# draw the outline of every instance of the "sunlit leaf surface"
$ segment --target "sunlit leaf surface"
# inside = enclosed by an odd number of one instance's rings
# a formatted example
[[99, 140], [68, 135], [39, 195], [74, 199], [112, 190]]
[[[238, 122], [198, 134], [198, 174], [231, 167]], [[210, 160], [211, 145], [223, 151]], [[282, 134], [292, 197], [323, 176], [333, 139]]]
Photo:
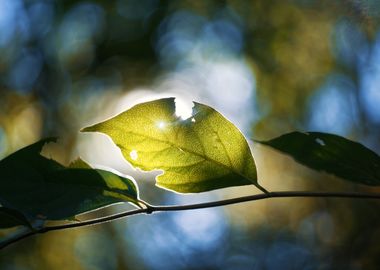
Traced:
[[226, 187], [253, 184], [258, 185], [255, 164], [248, 145], [244, 137], [236, 127], [219, 113], [208, 106], [195, 102], [191, 116], [185, 120], [176, 115], [176, 106], [174, 98], [167, 98], [139, 104], [109, 120], [84, 129], [83, 131], [97, 131], [107, 134], [121, 150], [125, 158], [134, 166], [148, 171], [158, 169], [165, 171], [157, 177], [156, 184], [160, 187], [183, 193], [200, 192]]
[[353, 182], [368, 185], [380, 185], [380, 157], [375, 153], [361, 144], [336, 135], [317, 132], [309, 132], [305, 133], [297, 132], [292, 132], [273, 139], [268, 141], [261, 141], [260, 143], [270, 146], [289, 155], [302, 164], [316, 170], [324, 171]]
[[130, 202], [138, 204], [138, 192], [133, 180], [118, 175], [107, 171], [91, 169], [84, 161], [78, 160], [71, 165], [69, 169], [65, 167], [53, 160], [44, 157], [39, 153], [45, 143], [52, 141], [52, 139], [46, 139], [26, 147], [14, 153], [0, 161], [0, 203], [5, 207], [14, 209], [20, 212], [28, 218], [28, 220], [45, 219], [55, 220], [69, 218], [78, 214], [99, 208], [114, 203], [124, 201]]

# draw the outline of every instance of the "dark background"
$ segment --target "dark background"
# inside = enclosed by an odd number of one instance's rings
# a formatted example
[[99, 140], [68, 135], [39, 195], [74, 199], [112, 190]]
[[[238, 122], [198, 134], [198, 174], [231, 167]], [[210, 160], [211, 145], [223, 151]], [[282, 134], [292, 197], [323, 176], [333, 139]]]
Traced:
[[[380, 2], [373, 0], [288, 1], [260, 0], [210, 1], [108, 0], [88, 1], [0, 0], [0, 158], [41, 138], [54, 135], [61, 138], [58, 144], [46, 150], [47, 154], [65, 164], [79, 155], [95, 166], [110, 167], [134, 176], [140, 187], [141, 197], [150, 203], [163, 204], [199, 202], [256, 193], [255, 187], [231, 188], [198, 195], [182, 196], [155, 188], [153, 175], [132, 170], [109, 140], [100, 134], [81, 134], [77, 131], [85, 126], [105, 119], [141, 101], [173, 95], [185, 103], [194, 100], [211, 105], [236, 124], [248, 138], [268, 139], [293, 130], [311, 130], [335, 133], [361, 142], [380, 154]], [[378, 269], [380, 262], [380, 205], [372, 201], [340, 199], [274, 199], [214, 209], [140, 216], [93, 227], [47, 233], [16, 244], [0, 252], [0, 269], [306, 269]], [[296, 164], [292, 160], [262, 146], [255, 146], [253, 150], [259, 172], [259, 182], [269, 190], [377, 190], [347, 184], [336, 178], [314, 172]], [[89, 217], [125, 210], [128, 206], [118, 205]]]

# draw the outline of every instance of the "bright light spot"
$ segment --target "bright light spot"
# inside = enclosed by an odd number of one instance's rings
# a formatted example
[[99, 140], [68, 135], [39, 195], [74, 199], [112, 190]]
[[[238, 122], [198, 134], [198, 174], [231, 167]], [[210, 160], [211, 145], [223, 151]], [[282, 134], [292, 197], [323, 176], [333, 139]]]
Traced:
[[23, 6], [23, 1], [17, 0], [1, 0], [0, 3], [0, 47], [4, 47], [8, 45], [16, 35], [20, 39], [27, 38], [29, 33], [28, 16]]
[[252, 120], [254, 119], [255, 108], [254, 104], [255, 82], [254, 74], [247, 63], [241, 59], [226, 59], [212, 62], [206, 62], [203, 64], [205, 69], [204, 73], [208, 75], [205, 79], [206, 95], [211, 99], [209, 104], [222, 113], [242, 130], [248, 132], [252, 124]]
[[247, 64], [242, 61], [234, 60], [230, 60], [228, 61], [212, 63], [208, 65], [207, 89], [210, 94], [220, 105], [229, 104], [234, 108], [239, 107], [252, 97], [254, 89], [254, 80], [252, 73]]
[[157, 125], [159, 129], [164, 129], [166, 127], [166, 123], [162, 121], [160, 121], [160, 123], [159, 121]]
[[362, 75], [360, 91], [363, 101], [364, 101], [363, 108], [367, 113], [371, 120], [377, 123], [380, 123], [380, 105], [379, 107], [380, 99], [380, 93], [379, 89], [380, 79], [380, 35], [375, 42], [371, 55], [369, 59], [370, 63], [363, 66], [360, 71]]
[[194, 117], [193, 119], [192, 117], [191, 122], [195, 123], [196, 121]]
[[214, 243], [218, 241], [222, 234], [224, 230], [223, 223], [221, 222], [222, 218], [221, 212], [212, 210], [213, 209], [207, 209], [207, 210], [194, 213], [184, 212], [176, 213], [175, 217], [174, 222], [176, 226], [181, 233], [184, 239], [185, 240], [191, 239], [191, 242], [196, 245], [210, 246]]
[[347, 78], [343, 76], [331, 76], [326, 82], [311, 98], [310, 112], [309, 129], [317, 130], [327, 132], [343, 135], [349, 133], [357, 119], [358, 112], [355, 106], [355, 98], [350, 90], [351, 90], [353, 86], [351, 81]]
[[136, 150], [132, 150], [130, 153], [130, 156], [132, 160], [137, 160], [138, 156], [138, 154]]
[[175, 113], [177, 117], [179, 117], [184, 120], [187, 119], [192, 116], [192, 106], [193, 106], [192, 102], [185, 102], [184, 100], [177, 98], [175, 100]]
[[317, 138], [315, 141], [317, 141], [315, 142], [322, 146], [323, 146], [327, 145], [325, 143], [322, 139]]

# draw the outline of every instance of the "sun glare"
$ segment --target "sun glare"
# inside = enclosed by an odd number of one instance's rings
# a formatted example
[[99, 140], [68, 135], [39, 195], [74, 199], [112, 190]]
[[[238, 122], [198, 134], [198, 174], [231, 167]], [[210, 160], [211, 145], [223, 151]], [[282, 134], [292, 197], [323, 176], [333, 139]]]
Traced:
[[192, 116], [192, 111], [193, 103], [191, 102], [186, 102], [183, 100], [179, 98], [176, 98], [175, 101], [175, 115], [183, 120], [187, 119]]
[[162, 121], [159, 121], [157, 124], [158, 128], [160, 129], [164, 129], [166, 127], [166, 123]]

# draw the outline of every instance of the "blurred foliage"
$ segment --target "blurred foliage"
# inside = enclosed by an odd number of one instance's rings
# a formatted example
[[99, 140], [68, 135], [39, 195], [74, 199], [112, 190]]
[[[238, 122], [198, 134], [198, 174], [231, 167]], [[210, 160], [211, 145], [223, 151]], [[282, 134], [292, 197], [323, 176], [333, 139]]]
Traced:
[[[0, 0], [0, 157], [4, 156], [43, 137], [61, 136], [61, 145], [51, 150], [51, 155], [64, 164], [80, 153], [93, 163], [112, 167], [135, 176], [140, 182], [142, 197], [157, 203], [184, 203], [257, 192], [246, 188], [181, 198], [153, 189], [151, 177], [130, 170], [117, 151], [108, 154], [109, 144], [102, 139], [78, 134], [79, 128], [105, 119], [147, 97], [175, 95], [209, 104], [224, 114], [254, 139], [267, 139], [295, 129], [311, 129], [340, 134], [365, 144], [376, 152], [380, 153], [380, 37], [379, 33], [380, 5], [378, 1], [330, 0], [287, 0], [176, 1], [142, 0], [83, 1], [65, 0]], [[376, 243], [380, 240], [378, 203], [370, 201], [328, 200], [292, 200], [288, 199], [244, 204], [212, 210], [138, 217], [106, 225], [77, 230], [56, 232], [33, 238], [0, 252], [0, 269], [280, 269], [378, 269], [380, 250]], [[254, 152], [259, 173], [259, 181], [272, 189], [293, 190], [326, 188], [317, 180], [323, 177], [331, 181], [330, 190], [356, 190], [360, 187], [343, 185], [338, 179], [324, 175], [315, 175], [301, 166], [294, 165], [291, 160], [263, 147], [255, 147]]]
[[327, 133], [315, 132], [309, 132], [305, 133], [297, 132], [292, 132], [273, 139], [268, 141], [261, 141], [260, 143], [270, 146], [279, 151], [286, 153], [302, 164], [313, 169], [326, 172], [337, 176], [345, 180], [352, 181], [360, 184], [376, 186], [380, 184], [379, 180], [380, 172], [380, 156], [375, 153], [361, 144], [356, 142], [350, 141], [343, 137]]
[[67, 168], [51, 159], [44, 157], [40, 153], [45, 144], [54, 141], [54, 137], [36, 142], [13, 153], [0, 161], [0, 174], [2, 178], [1, 184], [0, 203], [7, 208], [6, 214], [11, 215], [10, 209], [18, 210], [20, 214], [14, 216], [17, 224], [25, 224], [25, 218], [29, 220], [32, 225], [34, 221], [51, 220], [72, 220], [75, 215], [86, 212], [119, 202], [129, 202], [139, 206], [138, 190], [133, 180], [104, 170], [96, 170], [80, 159], [76, 160]]

